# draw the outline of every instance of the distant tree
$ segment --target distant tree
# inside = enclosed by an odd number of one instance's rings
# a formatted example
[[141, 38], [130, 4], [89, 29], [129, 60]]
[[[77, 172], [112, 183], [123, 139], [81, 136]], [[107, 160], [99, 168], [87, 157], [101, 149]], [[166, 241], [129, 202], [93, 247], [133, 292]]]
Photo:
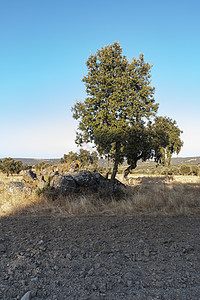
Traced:
[[160, 162], [164, 165], [168, 165], [169, 166], [171, 162], [172, 154], [176, 153], [178, 155], [183, 145], [183, 143], [180, 138], [181, 131], [176, 124], [176, 121], [172, 120], [171, 118], [163, 117], [156, 117], [153, 126], [152, 124], [153, 135], [152, 133], [153, 139], [153, 143], [152, 143], [154, 151], [155, 151], [155, 158], [156, 162]]
[[181, 175], [189, 175], [191, 171], [191, 169], [189, 165], [181, 165], [180, 167], [180, 171]]
[[90, 155], [90, 164], [95, 165], [97, 165], [98, 161], [98, 153], [95, 151], [93, 151]]
[[51, 166], [51, 164], [43, 162], [38, 162], [40, 163], [35, 164], [35, 166], [34, 166], [37, 171], [40, 171], [45, 169]]
[[7, 176], [14, 174], [19, 174], [22, 169], [22, 165], [23, 165], [21, 161], [17, 161], [12, 158], [8, 157], [10, 158], [5, 158], [1, 161], [0, 166], [1, 173], [2, 172], [7, 174]]
[[31, 170], [32, 169], [32, 165], [23, 164], [22, 169], [23, 170]]
[[199, 167], [196, 165], [192, 165], [191, 168], [191, 175], [193, 175], [198, 176], [198, 175], [200, 171]]
[[[154, 157], [157, 161], [161, 150], [156, 143], [152, 141], [157, 132], [151, 123], [157, 111], [158, 107], [154, 99], [154, 87], [151, 86], [150, 76], [151, 65], [145, 62], [143, 54], [140, 55], [138, 59], [134, 58], [131, 62], [122, 54], [122, 49], [116, 41], [113, 45], [105, 47], [97, 51], [95, 55], [91, 54], [86, 63], [88, 70], [88, 74], [81, 80], [85, 83], [87, 96], [84, 102], [78, 101], [72, 109], [74, 118], [79, 121], [76, 142], [79, 145], [90, 142], [94, 142], [100, 155], [104, 154], [112, 158], [114, 162], [111, 178], [114, 187], [114, 180], [116, 176], [119, 164], [125, 159], [127, 159], [129, 166], [126, 171], [125, 176], [129, 173], [131, 169], [135, 168], [139, 159], [145, 160]], [[163, 144], [163, 149], [167, 149], [168, 152], [173, 153], [175, 148], [171, 149], [169, 138], [167, 143]], [[158, 135], [157, 142], [162, 142]], [[155, 125], [159, 120], [155, 119]], [[160, 120], [161, 124], [165, 122]]]
[[64, 154], [63, 158], [60, 159], [60, 163], [63, 163], [61, 164], [69, 162], [70, 163], [76, 160], [78, 160], [79, 156], [78, 154], [73, 152], [74, 151], [70, 151], [68, 154]]
[[96, 151], [93, 151], [91, 154], [90, 151], [84, 149], [80, 149], [79, 153], [69, 152], [68, 154], [64, 154], [63, 158], [60, 159], [60, 162], [63, 163], [71, 163], [75, 161], [79, 161], [82, 167], [83, 167], [97, 163], [98, 159], [98, 155]]

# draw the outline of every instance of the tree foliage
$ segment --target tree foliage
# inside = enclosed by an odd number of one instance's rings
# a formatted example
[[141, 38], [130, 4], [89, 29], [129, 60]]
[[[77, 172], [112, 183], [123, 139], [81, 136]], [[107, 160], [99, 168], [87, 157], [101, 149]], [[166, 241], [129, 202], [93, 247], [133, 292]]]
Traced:
[[1, 161], [0, 162], [0, 171], [7, 174], [7, 176], [14, 174], [19, 174], [23, 167], [23, 165], [21, 161], [17, 161], [12, 158], [8, 157], [10, 158], [5, 158]]
[[[154, 98], [154, 87], [151, 86], [151, 64], [145, 62], [143, 54], [140, 55], [138, 59], [134, 58], [130, 62], [126, 57], [122, 55], [122, 49], [116, 41], [113, 45], [105, 47], [97, 51], [95, 55], [91, 54], [86, 63], [88, 70], [87, 75], [83, 77], [83, 82], [85, 83], [87, 96], [83, 102], [79, 101], [72, 107], [73, 116], [79, 123], [76, 140], [77, 144], [82, 145], [83, 143], [94, 142], [100, 154], [109, 155], [114, 161], [114, 165], [111, 178], [113, 182], [118, 169], [118, 165], [127, 159], [129, 166], [126, 171], [127, 174], [131, 169], [135, 168], [139, 159], [145, 160], [153, 157], [158, 161], [164, 159], [163, 149], [171, 154], [179, 150], [179, 146], [175, 146], [173, 136], [176, 127], [173, 120], [165, 118], [154, 118], [159, 107]], [[159, 134], [159, 122], [168, 132], [164, 135], [163, 131]], [[177, 132], [174, 136], [179, 139], [178, 145], [182, 143]]]
[[152, 125], [153, 135], [152, 133], [153, 139], [153, 148], [155, 152], [154, 154], [156, 162], [160, 162], [164, 165], [170, 165], [173, 152], [174, 153], [179, 154], [180, 150], [183, 145], [183, 143], [180, 138], [180, 135], [182, 132], [178, 127], [175, 121], [170, 118], [164, 117], [156, 117], [153, 124]]
[[51, 164], [43, 162], [38, 162], [40, 163], [35, 164], [34, 168], [38, 171], [40, 171], [45, 169], [51, 166]]
[[84, 149], [80, 149], [79, 153], [78, 153], [71, 151], [68, 154], [64, 154], [63, 158], [60, 159], [60, 162], [63, 163], [71, 163], [75, 161], [79, 161], [82, 167], [88, 166], [89, 165], [93, 165], [97, 164], [98, 159], [98, 155], [96, 151], [94, 151], [90, 153], [90, 151]]

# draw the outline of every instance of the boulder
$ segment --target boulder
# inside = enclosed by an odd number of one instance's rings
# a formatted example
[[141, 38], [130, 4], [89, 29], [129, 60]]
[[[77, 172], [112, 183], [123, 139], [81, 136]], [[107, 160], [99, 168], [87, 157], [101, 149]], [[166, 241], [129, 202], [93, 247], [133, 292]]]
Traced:
[[50, 186], [56, 190], [59, 194], [63, 195], [67, 195], [74, 192], [77, 192], [77, 189], [78, 187], [75, 180], [74, 180], [72, 176], [65, 176], [57, 174], [58, 175], [55, 175], [50, 183]]
[[14, 181], [12, 182], [7, 183], [6, 188], [8, 193], [12, 194], [16, 194], [21, 192], [22, 194], [22, 192], [27, 194], [31, 194], [32, 191], [30, 187], [27, 186], [21, 182]]
[[79, 172], [77, 172], [71, 175], [76, 182], [79, 187], [82, 188], [82, 187], [87, 188], [91, 190], [97, 190], [100, 182], [103, 180], [104, 180], [104, 178], [101, 174], [97, 173], [94, 173], [87, 170], [83, 170]]
[[23, 176], [22, 183], [23, 183], [28, 186], [32, 188], [36, 187], [37, 185], [37, 177], [36, 172], [35, 174], [32, 170], [28, 170], [26, 171], [25, 171]]
[[27, 178], [27, 182], [29, 180], [36, 180], [37, 177], [36, 172], [35, 174], [32, 170], [29, 170], [25, 171], [23, 176], [26, 180]]

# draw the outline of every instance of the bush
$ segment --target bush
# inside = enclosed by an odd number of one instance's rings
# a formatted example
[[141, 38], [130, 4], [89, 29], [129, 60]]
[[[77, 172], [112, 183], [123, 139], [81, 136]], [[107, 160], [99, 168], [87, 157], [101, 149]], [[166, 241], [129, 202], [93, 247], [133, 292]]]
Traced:
[[198, 176], [200, 171], [198, 166], [194, 165], [192, 166], [191, 167], [191, 175], [193, 175]]
[[183, 175], [189, 175], [191, 171], [191, 169], [189, 165], [181, 165], [180, 170], [180, 174]]
[[14, 174], [19, 174], [22, 169], [22, 163], [21, 161], [17, 161], [9, 157], [10, 158], [5, 158], [1, 161], [0, 162], [0, 169], [2, 173], [6, 173], [7, 175], [7, 176]]
[[39, 162], [41, 163], [36, 164], [34, 167], [36, 171], [40, 171], [45, 169], [53, 165], [51, 165], [51, 164], [43, 162]]
[[176, 167], [172, 167], [171, 169], [171, 173], [173, 173], [169, 175], [179, 175], [179, 169]]
[[52, 187], [51, 187], [49, 183], [45, 183], [47, 184], [41, 189], [42, 188], [37, 188], [35, 191], [35, 192], [38, 196], [42, 196], [41, 195], [47, 198], [50, 198], [51, 200], [55, 200], [54, 199], [56, 195], [55, 189]]

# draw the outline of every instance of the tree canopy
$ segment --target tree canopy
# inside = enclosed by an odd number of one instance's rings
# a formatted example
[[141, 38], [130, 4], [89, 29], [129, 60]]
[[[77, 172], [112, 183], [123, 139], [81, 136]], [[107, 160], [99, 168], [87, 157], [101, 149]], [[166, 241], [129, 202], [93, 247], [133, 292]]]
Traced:
[[18, 173], [22, 170], [23, 166], [22, 162], [21, 161], [17, 161], [12, 158], [8, 157], [10, 158], [5, 158], [1, 161], [0, 162], [0, 170], [2, 173], [6, 173], [7, 175], [7, 176], [14, 174], [20, 174]]
[[[156, 161], [163, 160], [164, 156], [163, 152], [170, 153], [179, 152], [182, 145], [179, 136], [181, 132], [176, 125], [175, 121], [167, 118], [156, 117], [158, 106], [154, 98], [154, 87], [151, 86], [151, 65], [144, 61], [144, 57], [142, 53], [137, 60], [135, 57], [131, 62], [127, 57], [122, 55], [122, 49], [117, 41], [113, 44], [97, 50], [96, 54], [91, 54], [86, 63], [88, 69], [88, 73], [82, 80], [85, 84], [87, 96], [83, 102], [77, 101], [72, 109], [74, 118], [79, 120], [76, 143], [82, 145], [83, 143], [94, 142], [100, 154], [108, 155], [112, 157], [114, 161], [114, 165], [111, 179], [114, 181], [119, 165], [126, 158], [129, 165], [128, 172], [133, 168], [135, 168], [139, 159], [145, 160], [154, 157]], [[160, 124], [163, 130], [158, 131]]]
[[75, 161], [79, 161], [82, 167], [84, 167], [90, 165], [90, 164], [93, 165], [97, 164], [98, 159], [98, 155], [96, 151], [91, 152], [87, 150], [83, 149], [80, 149], [79, 153], [78, 153], [71, 151], [67, 154], [64, 154], [63, 158], [60, 159], [60, 162], [63, 163], [71, 163]]

